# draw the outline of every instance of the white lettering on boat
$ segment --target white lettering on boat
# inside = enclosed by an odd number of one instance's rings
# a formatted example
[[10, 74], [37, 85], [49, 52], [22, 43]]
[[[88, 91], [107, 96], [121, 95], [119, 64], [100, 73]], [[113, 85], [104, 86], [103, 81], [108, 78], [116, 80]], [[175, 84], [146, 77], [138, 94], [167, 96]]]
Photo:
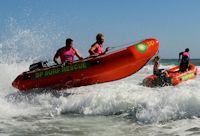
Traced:
[[88, 68], [88, 65], [84, 62], [80, 63], [78, 63], [67, 66], [55, 68], [54, 69], [50, 69], [42, 71], [36, 72], [33, 77], [33, 79], [37, 79], [50, 76], [64, 73], [76, 71], [86, 69]]

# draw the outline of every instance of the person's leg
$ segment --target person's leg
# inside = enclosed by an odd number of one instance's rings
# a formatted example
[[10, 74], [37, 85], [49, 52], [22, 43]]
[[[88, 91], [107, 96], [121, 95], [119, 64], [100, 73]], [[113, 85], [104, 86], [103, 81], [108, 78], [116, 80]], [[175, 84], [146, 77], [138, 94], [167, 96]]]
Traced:
[[183, 72], [184, 70], [184, 65], [185, 64], [181, 63], [180, 64], [179, 72]]
[[186, 68], [187, 72], [190, 68], [189, 67], [189, 61], [187, 61], [186, 64], [187, 70]]
[[186, 72], [188, 68], [188, 64], [186, 63], [184, 63], [183, 66], [183, 71], [181, 72]]

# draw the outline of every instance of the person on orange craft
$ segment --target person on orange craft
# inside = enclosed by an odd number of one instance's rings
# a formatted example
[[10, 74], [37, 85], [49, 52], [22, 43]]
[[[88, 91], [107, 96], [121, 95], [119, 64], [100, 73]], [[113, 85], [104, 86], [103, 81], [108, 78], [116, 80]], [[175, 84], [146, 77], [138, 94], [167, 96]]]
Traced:
[[103, 34], [102, 33], [98, 33], [100, 34], [97, 34], [96, 38], [96, 42], [93, 44], [92, 45], [88, 52], [89, 52], [90, 55], [100, 55], [104, 54], [109, 51], [109, 50], [108, 46], [104, 52], [103, 49], [103, 44], [105, 40], [105, 38]]
[[[179, 71], [182, 72], [184, 72], [188, 70], [190, 57], [189, 48], [186, 48], [184, 52], [180, 52], [179, 55], [179, 62], [181, 58], [180, 68]], [[182, 55], [182, 59], [181, 57]]]
[[157, 55], [154, 59], [153, 73], [154, 75], [159, 76], [163, 74], [167, 77], [169, 76], [167, 71], [165, 71], [163, 72], [164, 69], [159, 69], [160, 65], [160, 57], [158, 56]]
[[[80, 59], [79, 60], [83, 59], [77, 50], [77, 48], [76, 50], [73, 46], [73, 40], [69, 38], [70, 39], [66, 39], [66, 46], [61, 48], [58, 50], [57, 51], [55, 55], [53, 60], [54, 60], [55, 63], [59, 65], [60, 63], [62, 64], [66, 62], [68, 62], [72, 63], [74, 61], [74, 57], [76, 56]], [[60, 60], [62, 62], [59, 62], [59, 58]]]

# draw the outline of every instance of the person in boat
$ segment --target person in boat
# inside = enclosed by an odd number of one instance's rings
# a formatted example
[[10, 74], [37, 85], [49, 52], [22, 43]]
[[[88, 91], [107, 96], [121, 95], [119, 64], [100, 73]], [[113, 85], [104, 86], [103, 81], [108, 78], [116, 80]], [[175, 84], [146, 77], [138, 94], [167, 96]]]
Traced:
[[190, 57], [189, 48], [186, 48], [184, 52], [180, 52], [179, 55], [179, 62], [181, 58], [180, 68], [179, 71], [182, 72], [184, 72], [188, 70]]
[[163, 72], [164, 69], [159, 69], [160, 65], [160, 57], [158, 56], [157, 55], [154, 59], [153, 73], [153, 75], [160, 76], [163, 74], [167, 77], [168, 77], [168, 72], [166, 71]]
[[94, 56], [101, 55], [102, 55], [109, 51], [109, 47], [108, 49], [107, 47], [105, 51], [103, 51], [103, 44], [105, 40], [105, 38], [103, 34], [102, 33], [98, 33], [100, 34], [97, 34], [96, 38], [96, 42], [95, 43], [91, 45], [91, 47], [88, 52], [89, 52], [89, 54], [93, 56], [94, 54]]
[[[76, 48], [73, 47], [73, 40], [69, 38], [70, 39], [66, 39], [66, 46], [61, 48], [58, 50], [57, 51], [55, 55], [53, 60], [54, 60], [55, 63], [59, 65], [60, 64], [67, 63], [65, 62], [69, 63], [72, 63], [74, 60], [75, 55], [77, 57], [78, 57], [79, 60], [83, 59]], [[60, 61], [62, 62], [59, 62]]]

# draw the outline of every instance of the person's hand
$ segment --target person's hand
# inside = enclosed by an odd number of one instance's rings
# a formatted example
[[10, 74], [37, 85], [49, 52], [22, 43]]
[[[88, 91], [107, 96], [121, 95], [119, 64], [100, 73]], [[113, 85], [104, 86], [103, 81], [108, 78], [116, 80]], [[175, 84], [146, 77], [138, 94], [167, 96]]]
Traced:
[[85, 58], [81, 57], [78, 59], [82, 60]]
[[110, 49], [110, 47], [107, 47], [105, 51], [106, 52], [108, 52]]

